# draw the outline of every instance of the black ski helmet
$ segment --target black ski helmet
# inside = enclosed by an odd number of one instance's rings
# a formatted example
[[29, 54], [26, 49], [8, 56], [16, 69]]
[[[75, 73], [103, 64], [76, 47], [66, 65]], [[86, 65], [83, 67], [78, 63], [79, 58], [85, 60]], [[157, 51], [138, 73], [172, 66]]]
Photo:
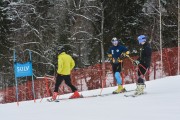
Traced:
[[57, 49], [58, 54], [63, 53], [61, 52], [65, 52], [65, 50], [64, 46], [59, 46]]

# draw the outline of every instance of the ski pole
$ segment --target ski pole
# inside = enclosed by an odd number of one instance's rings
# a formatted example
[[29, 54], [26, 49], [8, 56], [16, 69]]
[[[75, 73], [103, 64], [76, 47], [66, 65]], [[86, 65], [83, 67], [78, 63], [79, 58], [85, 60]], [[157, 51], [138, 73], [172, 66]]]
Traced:
[[[128, 55], [126, 55], [132, 62], [136, 61], [133, 59]], [[139, 64], [143, 69], [147, 70], [147, 68], [141, 64]]]
[[129, 55], [125, 55], [133, 62], [134, 62], [134, 58], [133, 60]]

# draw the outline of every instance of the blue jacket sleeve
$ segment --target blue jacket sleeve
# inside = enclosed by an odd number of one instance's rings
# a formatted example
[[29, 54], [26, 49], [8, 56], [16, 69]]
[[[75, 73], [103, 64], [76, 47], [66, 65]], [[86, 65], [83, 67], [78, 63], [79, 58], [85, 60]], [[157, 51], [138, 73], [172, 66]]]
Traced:
[[122, 46], [122, 48], [123, 52], [127, 52], [128, 50], [128, 48], [124, 46]]
[[107, 54], [111, 54], [111, 47], [110, 47], [107, 52]]

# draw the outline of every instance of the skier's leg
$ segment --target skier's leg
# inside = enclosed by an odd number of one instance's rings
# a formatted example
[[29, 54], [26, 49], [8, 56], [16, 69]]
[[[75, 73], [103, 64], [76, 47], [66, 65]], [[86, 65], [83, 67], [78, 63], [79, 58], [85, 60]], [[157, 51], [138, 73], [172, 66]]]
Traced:
[[59, 87], [63, 80], [63, 77], [61, 75], [57, 74], [55, 86], [54, 92], [52, 98], [52, 100], [56, 100], [57, 94], [58, 96], [58, 91]]
[[121, 79], [120, 72], [115, 72], [115, 78], [118, 85], [122, 85], [122, 80]]
[[135, 95], [139, 95], [144, 93], [145, 84], [145, 80], [143, 78], [146, 72], [146, 69], [144, 67], [140, 66], [139, 67], [138, 75], [139, 77], [137, 82], [137, 86], [136, 90]]
[[63, 76], [62, 76], [58, 74], [57, 74], [55, 86], [54, 92], [58, 92], [59, 87], [63, 80]]
[[71, 88], [72, 92], [73, 92], [77, 91], [76, 87], [73, 85], [72, 86], [70, 75], [64, 75], [65, 84], [69, 86]]
[[122, 85], [122, 81], [120, 73], [121, 71], [121, 67], [122, 69], [121, 63], [115, 65], [116, 69], [114, 75], [118, 86], [117, 90], [113, 91], [113, 93], [118, 93], [126, 91], [125, 90]]
[[121, 84], [122, 84], [120, 73], [121, 71], [121, 65], [119, 64], [112, 64], [113, 72], [116, 82], [118, 85]]
[[137, 83], [142, 84], [144, 84], [145, 80], [143, 79], [147, 69], [146, 68], [146, 67], [139, 66], [138, 69], [138, 75], [139, 77]]
[[64, 75], [65, 82], [71, 89], [74, 93], [70, 98], [79, 98], [80, 96], [79, 92], [78, 92], [76, 87], [73, 85], [72, 86], [70, 75], [66, 75], [65, 77]]

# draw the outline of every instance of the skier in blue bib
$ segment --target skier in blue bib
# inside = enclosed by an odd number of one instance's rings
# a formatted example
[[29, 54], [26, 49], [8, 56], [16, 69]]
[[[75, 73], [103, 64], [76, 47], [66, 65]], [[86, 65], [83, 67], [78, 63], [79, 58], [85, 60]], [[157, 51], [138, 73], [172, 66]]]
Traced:
[[120, 74], [122, 67], [123, 62], [122, 59], [127, 55], [129, 55], [129, 51], [128, 50], [125, 46], [121, 45], [119, 45], [119, 42], [117, 38], [115, 36], [111, 41], [113, 46], [109, 48], [108, 52], [107, 52], [109, 60], [110, 59], [113, 71], [113, 73], [115, 77], [116, 82], [117, 82], [118, 87], [114, 92], [113, 90], [113, 94], [115, 94], [120, 93], [125, 91], [125, 88], [123, 88], [122, 83], [121, 75]]

